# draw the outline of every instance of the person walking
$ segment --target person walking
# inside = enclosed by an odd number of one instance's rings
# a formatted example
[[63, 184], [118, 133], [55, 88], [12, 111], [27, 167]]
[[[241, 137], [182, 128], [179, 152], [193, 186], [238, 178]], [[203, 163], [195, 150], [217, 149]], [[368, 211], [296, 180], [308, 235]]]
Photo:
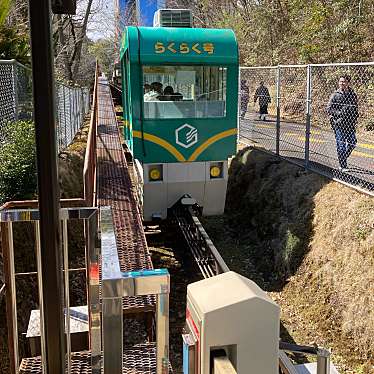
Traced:
[[259, 112], [259, 119], [262, 120], [266, 121], [266, 116], [268, 113], [268, 105], [271, 101], [271, 99], [268, 88], [265, 86], [263, 81], [260, 81], [260, 86], [256, 89], [254, 98], [254, 102], [255, 104], [258, 98], [260, 111]]
[[240, 89], [240, 118], [243, 120], [247, 111], [249, 99], [249, 88], [246, 80], [242, 80], [241, 82]]
[[350, 86], [350, 76], [346, 75], [342, 75], [339, 79], [339, 89], [334, 92], [331, 96], [327, 108], [327, 112], [330, 117], [330, 123], [335, 134], [337, 154], [339, 163], [339, 170], [343, 172], [349, 171], [347, 163], [347, 159], [351, 154], [357, 144], [356, 131], [357, 120], [359, 115], [358, 108], [357, 96], [353, 89]]

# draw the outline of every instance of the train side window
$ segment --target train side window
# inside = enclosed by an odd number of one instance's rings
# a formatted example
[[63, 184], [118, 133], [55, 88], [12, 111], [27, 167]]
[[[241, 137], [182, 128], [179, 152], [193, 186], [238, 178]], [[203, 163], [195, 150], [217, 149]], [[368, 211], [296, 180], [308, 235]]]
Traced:
[[144, 101], [144, 118], [148, 119], [175, 118], [221, 118], [226, 116], [226, 90], [227, 68], [218, 66], [143, 66], [143, 73]]

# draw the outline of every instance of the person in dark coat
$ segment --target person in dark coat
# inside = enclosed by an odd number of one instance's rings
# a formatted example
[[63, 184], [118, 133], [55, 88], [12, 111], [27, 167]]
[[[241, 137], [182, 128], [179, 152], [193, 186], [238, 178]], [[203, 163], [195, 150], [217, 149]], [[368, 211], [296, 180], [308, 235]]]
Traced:
[[339, 89], [334, 92], [330, 98], [327, 108], [327, 112], [330, 117], [330, 123], [335, 135], [337, 152], [339, 164], [340, 165], [339, 169], [344, 172], [349, 170], [347, 166], [347, 160], [357, 144], [356, 132], [356, 128], [358, 116], [359, 116], [358, 109], [357, 95], [350, 86], [350, 77], [347, 75], [342, 75], [339, 79]]
[[268, 105], [271, 101], [271, 99], [268, 88], [265, 86], [263, 81], [261, 81], [259, 86], [256, 90], [254, 98], [254, 102], [255, 104], [258, 98], [259, 102], [259, 106], [260, 108], [259, 115], [259, 119], [262, 120], [266, 121], [266, 116], [268, 113]]
[[240, 89], [240, 118], [243, 119], [247, 111], [249, 99], [249, 88], [246, 83], [248, 82], [246, 80], [242, 80], [241, 82]]
[[160, 101], [173, 101], [174, 99], [174, 90], [172, 86], [166, 86], [163, 92], [163, 95], [160, 97]]

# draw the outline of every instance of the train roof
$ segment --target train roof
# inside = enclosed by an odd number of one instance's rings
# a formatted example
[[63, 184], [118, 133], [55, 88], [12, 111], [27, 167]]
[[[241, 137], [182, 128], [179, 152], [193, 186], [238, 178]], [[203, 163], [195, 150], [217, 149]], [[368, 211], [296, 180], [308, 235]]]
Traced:
[[179, 64], [183, 63], [190, 64], [201, 64], [205, 65], [216, 64], [238, 64], [238, 47], [236, 38], [234, 32], [230, 29], [181, 28], [155, 27], [140, 27], [130, 26], [125, 28], [123, 35], [121, 49], [121, 59], [128, 48], [130, 52], [130, 61], [138, 62], [139, 57], [141, 64]]

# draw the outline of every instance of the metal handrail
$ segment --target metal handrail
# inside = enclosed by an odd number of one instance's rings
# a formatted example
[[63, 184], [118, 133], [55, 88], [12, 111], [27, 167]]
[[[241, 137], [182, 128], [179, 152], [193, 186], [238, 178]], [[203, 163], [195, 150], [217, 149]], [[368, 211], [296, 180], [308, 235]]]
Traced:
[[[169, 305], [170, 277], [167, 269], [159, 269], [130, 272], [121, 272], [118, 255], [112, 215], [110, 207], [100, 207], [101, 253], [102, 261], [101, 265], [102, 277], [102, 306], [103, 366], [105, 374], [122, 374], [123, 366], [123, 321], [122, 298], [131, 296], [156, 295], [157, 299], [156, 320], [157, 374], [162, 374], [168, 372], [169, 364]], [[96, 351], [95, 355], [100, 354]]]
[[317, 374], [330, 374], [330, 359], [331, 353], [328, 349], [313, 346], [309, 346], [293, 344], [280, 341], [279, 344], [279, 349], [285, 351], [296, 353], [300, 353], [309, 354], [317, 356]]
[[84, 187], [84, 198], [86, 202], [87, 206], [96, 206], [96, 146], [97, 124], [98, 101], [97, 98], [97, 89], [99, 69], [98, 63], [97, 62], [95, 72], [95, 79], [93, 95], [93, 99], [91, 117], [88, 136], [85, 156], [84, 163], [83, 173]]
[[[38, 200], [24, 200], [20, 201], [13, 201], [7, 202], [0, 206], [0, 211], [4, 210], [13, 209], [37, 209], [38, 207]], [[85, 200], [81, 198], [75, 198], [71, 199], [60, 199], [60, 204], [62, 208], [80, 207], [85, 206]]]

